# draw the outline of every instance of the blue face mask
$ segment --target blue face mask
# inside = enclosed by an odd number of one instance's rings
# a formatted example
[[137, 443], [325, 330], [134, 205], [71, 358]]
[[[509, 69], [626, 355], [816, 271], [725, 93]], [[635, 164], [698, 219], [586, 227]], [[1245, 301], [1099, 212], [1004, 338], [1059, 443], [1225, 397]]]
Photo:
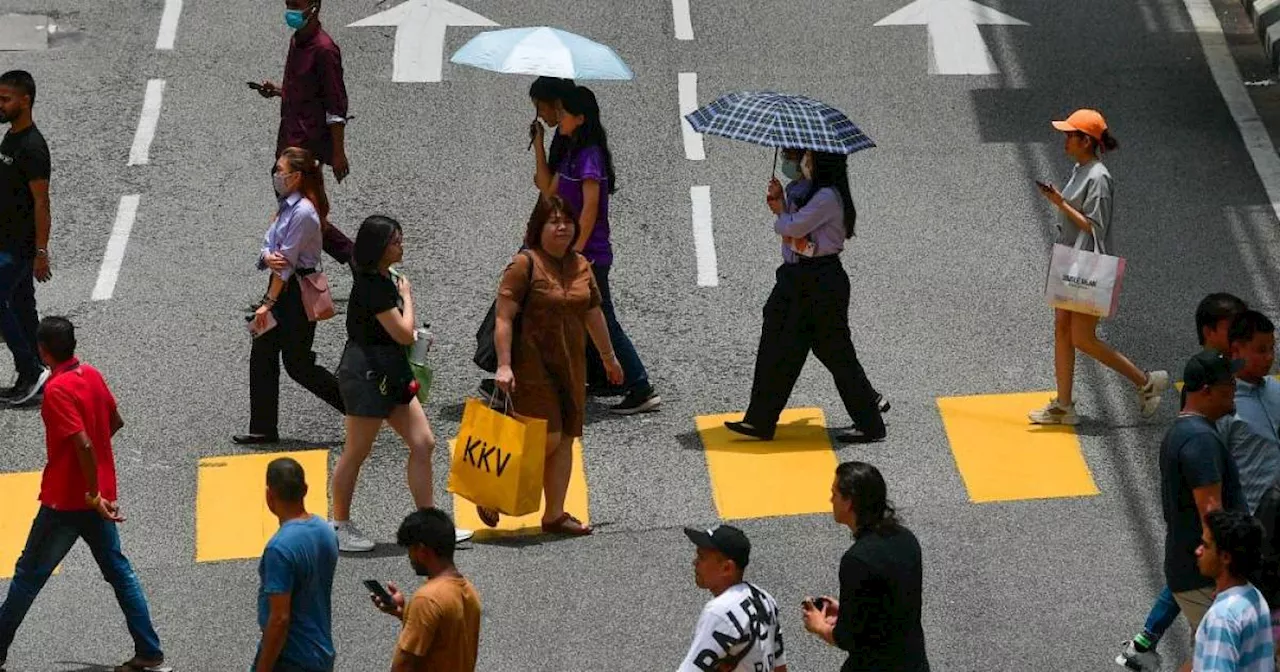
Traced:
[[284, 19], [287, 26], [293, 30], [297, 30], [301, 28], [305, 25], [307, 20], [304, 10], [299, 10], [287, 9], [284, 13]]
[[798, 180], [802, 175], [799, 162], [784, 159], [781, 163], [780, 172], [789, 180]]

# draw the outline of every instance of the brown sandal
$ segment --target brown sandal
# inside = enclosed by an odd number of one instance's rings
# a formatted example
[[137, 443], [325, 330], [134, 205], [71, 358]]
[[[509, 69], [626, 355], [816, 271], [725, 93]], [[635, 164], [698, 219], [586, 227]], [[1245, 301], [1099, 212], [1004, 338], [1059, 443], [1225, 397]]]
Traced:
[[579, 519], [566, 512], [551, 522], [542, 522], [542, 531], [547, 534], [554, 534], [572, 536], [583, 536], [592, 535], [593, 529], [589, 526], [583, 524]]
[[492, 528], [496, 527], [499, 523], [500, 517], [500, 512], [495, 509], [490, 509], [477, 505], [476, 508], [478, 516], [487, 527]]

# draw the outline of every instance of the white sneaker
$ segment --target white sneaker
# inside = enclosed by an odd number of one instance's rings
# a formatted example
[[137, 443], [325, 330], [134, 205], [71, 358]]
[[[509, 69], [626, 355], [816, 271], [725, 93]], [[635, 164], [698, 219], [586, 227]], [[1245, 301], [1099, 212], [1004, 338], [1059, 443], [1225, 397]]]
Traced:
[[1122, 650], [1115, 660], [1117, 664], [1132, 670], [1136, 670], [1140, 672], [1159, 672], [1162, 668], [1162, 658], [1154, 649], [1143, 652], [1137, 652], [1132, 640], [1125, 642]]
[[474, 531], [463, 528], [455, 528], [455, 543], [460, 543], [468, 541], [472, 539], [474, 535]]
[[367, 537], [350, 521], [332, 522], [331, 525], [337, 535], [340, 552], [365, 552], [372, 551], [375, 547], [375, 543]]
[[1161, 403], [1163, 395], [1170, 385], [1169, 374], [1165, 371], [1152, 371], [1148, 374], [1148, 381], [1139, 391], [1139, 397], [1142, 415], [1148, 417], [1154, 414]]
[[1066, 406], [1060, 404], [1055, 397], [1043, 408], [1030, 412], [1028, 416], [1032, 423], [1042, 425], [1077, 425], [1079, 420], [1073, 404]]
[[51, 376], [51, 370], [43, 366], [37, 379], [28, 387], [20, 389], [15, 387], [12, 394], [8, 399], [8, 403], [12, 406], [20, 406], [27, 403], [42, 392], [45, 384]]

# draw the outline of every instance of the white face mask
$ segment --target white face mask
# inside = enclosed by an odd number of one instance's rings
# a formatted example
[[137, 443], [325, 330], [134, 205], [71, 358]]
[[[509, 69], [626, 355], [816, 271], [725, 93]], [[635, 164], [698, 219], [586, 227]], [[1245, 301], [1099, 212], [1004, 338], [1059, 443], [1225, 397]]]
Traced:
[[286, 181], [288, 176], [280, 173], [273, 174], [273, 184], [276, 195], [279, 197], [286, 195]]

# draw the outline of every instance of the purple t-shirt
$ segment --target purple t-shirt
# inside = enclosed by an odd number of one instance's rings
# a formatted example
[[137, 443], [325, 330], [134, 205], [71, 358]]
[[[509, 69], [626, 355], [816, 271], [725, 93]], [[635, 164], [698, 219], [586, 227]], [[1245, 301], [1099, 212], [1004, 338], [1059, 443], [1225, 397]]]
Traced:
[[598, 181], [600, 190], [598, 212], [594, 226], [582, 254], [595, 265], [611, 266], [613, 258], [611, 246], [608, 214], [609, 188], [605, 152], [597, 145], [570, 151], [557, 168], [558, 179], [557, 194], [577, 212], [581, 213], [584, 203], [583, 182], [588, 179]]

